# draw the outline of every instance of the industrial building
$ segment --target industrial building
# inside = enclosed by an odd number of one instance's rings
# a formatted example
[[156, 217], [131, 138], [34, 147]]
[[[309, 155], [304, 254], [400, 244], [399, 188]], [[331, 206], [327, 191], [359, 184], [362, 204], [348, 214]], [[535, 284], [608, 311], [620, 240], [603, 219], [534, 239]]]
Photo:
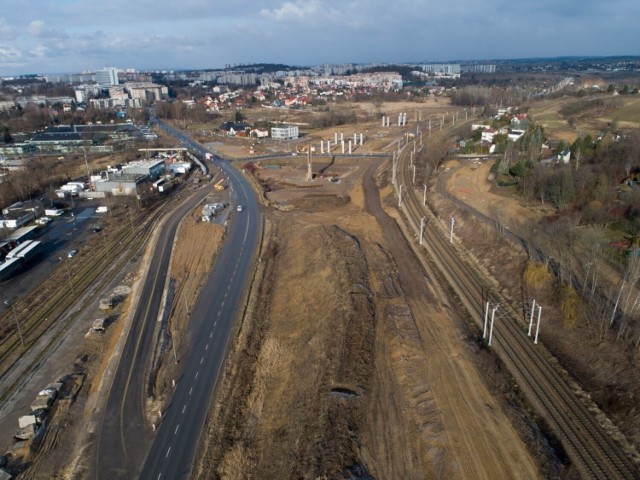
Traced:
[[147, 175], [153, 180], [157, 179], [166, 171], [166, 164], [164, 159], [153, 159], [149, 160], [144, 160], [133, 162], [122, 166], [122, 174], [136, 174]]
[[3, 209], [2, 212], [2, 217], [0, 217], [0, 228], [12, 229], [13, 230], [19, 228], [40, 216], [43, 210], [42, 205], [39, 201], [31, 200], [23, 202], [19, 202]]
[[132, 173], [114, 173], [108, 172], [106, 177], [96, 181], [94, 185], [96, 192], [102, 192], [117, 196], [138, 195], [144, 190], [144, 186], [149, 180], [149, 176], [144, 174]]

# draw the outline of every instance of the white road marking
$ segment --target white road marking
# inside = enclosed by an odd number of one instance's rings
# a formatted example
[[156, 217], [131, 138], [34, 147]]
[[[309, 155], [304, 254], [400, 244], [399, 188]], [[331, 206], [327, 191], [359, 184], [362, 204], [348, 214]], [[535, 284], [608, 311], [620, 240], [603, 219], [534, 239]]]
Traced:
[[168, 458], [171, 448], [172, 447], [169, 447], [166, 454], [166, 458]]
[[201, 357], [200, 365], [201, 364], [203, 364], [204, 358], [205, 357]]
[[194, 378], [197, 379], [199, 374], [199, 370], [198, 373], [197, 371]]
[[192, 391], [193, 387], [191, 387], [189, 391], [189, 397], [192, 393]]
[[162, 473], [160, 473], [157, 478], [159, 479], [157, 480], [161, 480], [160, 479], [162, 475]]
[[206, 350], [208, 350], [209, 344], [206, 344], [205, 349]]
[[212, 338], [213, 334], [213, 330], [210, 335], [210, 338]]
[[214, 323], [214, 327], [217, 326], [217, 319]]
[[182, 414], [184, 414], [186, 409], [186, 405], [187, 407], [186, 403], [183, 407], [182, 412]]
[[174, 432], [174, 435], [176, 435], [178, 430], [180, 426], [179, 424], [178, 424]]

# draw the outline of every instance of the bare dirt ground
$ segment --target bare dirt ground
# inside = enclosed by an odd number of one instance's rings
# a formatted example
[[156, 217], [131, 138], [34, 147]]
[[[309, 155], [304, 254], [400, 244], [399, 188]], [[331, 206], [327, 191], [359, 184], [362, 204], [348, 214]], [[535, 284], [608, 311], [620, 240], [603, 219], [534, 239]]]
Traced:
[[212, 410], [194, 478], [461, 478], [539, 478], [539, 471], [527, 447], [505, 413], [506, 402], [488, 387], [475, 364], [479, 352], [466, 336], [457, 313], [426, 266], [419, 264], [392, 218], [385, 214], [372, 179], [363, 185], [362, 179], [372, 160], [354, 160], [359, 168], [335, 167], [342, 191], [335, 184], [301, 196], [296, 184], [305, 167], [301, 165], [282, 171], [258, 170], [259, 178], [273, 187], [267, 198], [277, 197], [278, 206], [286, 201], [287, 211], [269, 211], [270, 224], [259, 262], [248, 314], [244, 317]]
[[[543, 306], [543, 317], [539, 337], [588, 394], [616, 425], [609, 428], [618, 438], [620, 430], [631, 444], [626, 449], [637, 458], [640, 447], [640, 417], [637, 407], [637, 399], [640, 395], [640, 351], [617, 340], [612, 332], [604, 335], [585, 322], [585, 317], [594, 313], [583, 310], [575, 323], [568, 323], [562, 314], [562, 298], [558, 282], [550, 277], [543, 285], [532, 287], [525, 284], [523, 277], [528, 259], [527, 253], [520, 246], [505, 240], [490, 226], [480, 221], [433, 191], [430, 201], [445, 219], [456, 216], [456, 235], [492, 276], [496, 278], [515, 304], [529, 305], [533, 297]], [[481, 163], [452, 161], [444, 167], [449, 169], [447, 183], [448, 192], [476, 209], [515, 231], [529, 223], [528, 232], [550, 212], [544, 209], [526, 207], [516, 198], [493, 187], [489, 179], [490, 162]], [[599, 265], [601, 282], [618, 283], [620, 275], [606, 265]]]

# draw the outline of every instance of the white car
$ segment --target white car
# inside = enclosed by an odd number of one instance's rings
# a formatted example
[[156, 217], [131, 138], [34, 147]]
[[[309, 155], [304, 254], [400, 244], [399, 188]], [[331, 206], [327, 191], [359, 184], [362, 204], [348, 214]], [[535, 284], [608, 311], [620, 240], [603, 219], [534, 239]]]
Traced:
[[77, 250], [70, 250], [68, 253], [67, 257], [69, 258], [73, 258], [78, 253]]
[[243, 210], [243, 206], [242, 205], [238, 205], [237, 207], [237, 211], [240, 212], [244, 211]]

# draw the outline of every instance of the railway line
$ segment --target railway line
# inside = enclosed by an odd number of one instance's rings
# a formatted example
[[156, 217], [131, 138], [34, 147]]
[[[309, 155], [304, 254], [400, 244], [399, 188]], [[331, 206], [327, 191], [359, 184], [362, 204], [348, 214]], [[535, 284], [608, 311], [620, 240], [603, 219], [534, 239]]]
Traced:
[[496, 291], [463, 257], [449, 241], [444, 231], [437, 227], [439, 221], [429, 209], [422, 204], [422, 188], [419, 193], [413, 186], [413, 178], [409, 166], [409, 149], [406, 145], [399, 155], [396, 188], [403, 184], [403, 196], [401, 208], [411, 229], [419, 234], [421, 219], [426, 216], [429, 220], [424, 231], [423, 245], [430, 259], [438, 268], [477, 325], [482, 329], [486, 301], [493, 305], [499, 305], [500, 316], [496, 323], [493, 339], [493, 349], [507, 368], [535, 409], [547, 422], [563, 446], [569, 458], [584, 478], [605, 479], [640, 479], [640, 470], [602, 427], [573, 391], [567, 381], [550, 360], [551, 356], [542, 345], [534, 345], [526, 333], [524, 324], [518, 322], [518, 315]]
[[[73, 274], [66, 273], [63, 267], [58, 268], [42, 282], [41, 288], [32, 292], [16, 303], [16, 314], [21, 327], [24, 346], [20, 340], [11, 309], [6, 312], [0, 324], [4, 327], [0, 333], [3, 339], [0, 349], [0, 380], [5, 381], [7, 386], [3, 388], [0, 400], [4, 401], [20, 386], [29, 371], [37, 367], [51, 347], [59, 343], [77, 315], [64, 315], [77, 300], [91, 290], [99, 291], [99, 285], [107, 284], [135, 256], [148, 237], [151, 230], [163, 213], [163, 201], [152, 206], [141, 215], [131, 218], [122, 224], [102, 246], [96, 246], [100, 254], [84, 257]], [[23, 354], [33, 348], [38, 349], [28, 365], [17, 365]]]

